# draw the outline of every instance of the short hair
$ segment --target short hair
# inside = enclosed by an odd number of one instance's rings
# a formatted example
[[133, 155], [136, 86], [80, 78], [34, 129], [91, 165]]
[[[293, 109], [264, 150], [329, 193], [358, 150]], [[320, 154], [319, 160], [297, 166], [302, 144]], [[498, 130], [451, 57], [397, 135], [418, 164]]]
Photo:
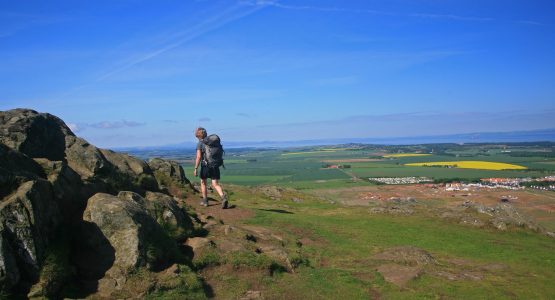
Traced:
[[207, 132], [206, 129], [202, 127], [198, 127], [195, 131], [195, 136], [198, 138], [205, 138], [207, 136]]

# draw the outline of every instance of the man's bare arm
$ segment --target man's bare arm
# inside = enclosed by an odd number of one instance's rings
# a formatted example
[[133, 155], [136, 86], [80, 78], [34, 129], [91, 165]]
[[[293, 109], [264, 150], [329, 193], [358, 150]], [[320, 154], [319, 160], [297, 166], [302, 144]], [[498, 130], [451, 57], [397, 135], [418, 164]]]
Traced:
[[196, 154], [196, 158], [194, 172], [194, 176], [197, 176], [197, 170], [199, 166], [201, 158], [201, 150], [197, 150]]

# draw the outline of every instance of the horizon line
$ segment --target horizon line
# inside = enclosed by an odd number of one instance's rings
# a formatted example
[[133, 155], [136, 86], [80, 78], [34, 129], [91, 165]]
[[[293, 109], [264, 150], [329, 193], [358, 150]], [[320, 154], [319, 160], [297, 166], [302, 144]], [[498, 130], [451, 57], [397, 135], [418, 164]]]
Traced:
[[[493, 138], [486, 141], [478, 141], [479, 137], [475, 137], [477, 143], [530, 143], [555, 142], [555, 128], [545, 128], [543, 129], [511, 131], [473, 132], [435, 135], [407, 136], [395, 137], [363, 137], [341, 138], [337, 137], [317, 139], [279, 140], [242, 141], [236, 140], [227, 141], [227, 148], [280, 148], [295, 147], [292, 145], [284, 145], [297, 143], [296, 147], [326, 145], [349, 144], [384, 145], [407, 145], [430, 144], [455, 144], [459, 143], [470, 144], [474, 142], [468, 141], [445, 141], [425, 142], [427, 141], [400, 143], [393, 143], [392, 140], [429, 139], [451, 139], [455, 138], [468, 139], [475, 135], [492, 135], [496, 134], [503, 135], [520, 135], [528, 133], [539, 133], [546, 132], [552, 136], [545, 139], [527, 140], [522, 135], [518, 141], [516, 136], [510, 137], [504, 137], [514, 140], [504, 141]], [[149, 146], [133, 146], [111, 147], [111, 149], [162, 149], [166, 148], [181, 149], [186, 149], [193, 146], [197, 143], [192, 141], [172, 144]], [[264, 144], [279, 144], [271, 146], [264, 146]], [[225, 147], [226, 142], [223, 143]], [[389, 140], [389, 142], [383, 142]]]

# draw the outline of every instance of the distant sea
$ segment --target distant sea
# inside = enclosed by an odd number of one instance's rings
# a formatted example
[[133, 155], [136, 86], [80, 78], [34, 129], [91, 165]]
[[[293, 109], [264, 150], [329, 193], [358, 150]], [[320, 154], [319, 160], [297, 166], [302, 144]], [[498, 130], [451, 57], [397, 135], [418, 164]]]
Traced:
[[[309, 146], [326, 145], [349, 144], [353, 143], [362, 144], [389, 145], [404, 145], [425, 144], [448, 143], [503, 143], [526, 142], [555, 142], [555, 128], [551, 129], [547, 129], [527, 131], [499, 132], [486, 132], [428, 136], [400, 137], [360, 138], [317, 139], [311, 140], [283, 141], [222, 141], [225, 148], [280, 148]], [[113, 149], [119, 151], [154, 150], [169, 150], [182, 149], [193, 150], [197, 144], [185, 142], [180, 144], [145, 147], [135, 147], [119, 148]]]

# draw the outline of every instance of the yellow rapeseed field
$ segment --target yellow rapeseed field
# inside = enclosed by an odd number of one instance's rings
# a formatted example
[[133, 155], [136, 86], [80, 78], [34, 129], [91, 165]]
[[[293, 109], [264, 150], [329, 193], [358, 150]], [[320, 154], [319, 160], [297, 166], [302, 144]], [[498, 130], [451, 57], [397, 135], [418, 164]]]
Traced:
[[511, 164], [495, 162], [479, 161], [452, 161], [448, 162], [435, 162], [413, 163], [404, 164], [407, 166], [437, 166], [446, 167], [450, 166], [458, 168], [471, 169], [497, 170], [520, 170], [527, 169], [527, 167]]
[[400, 153], [398, 154], [391, 154], [383, 155], [384, 158], [389, 158], [406, 157], [412, 157], [425, 156], [429, 156], [432, 154], [414, 153]]

